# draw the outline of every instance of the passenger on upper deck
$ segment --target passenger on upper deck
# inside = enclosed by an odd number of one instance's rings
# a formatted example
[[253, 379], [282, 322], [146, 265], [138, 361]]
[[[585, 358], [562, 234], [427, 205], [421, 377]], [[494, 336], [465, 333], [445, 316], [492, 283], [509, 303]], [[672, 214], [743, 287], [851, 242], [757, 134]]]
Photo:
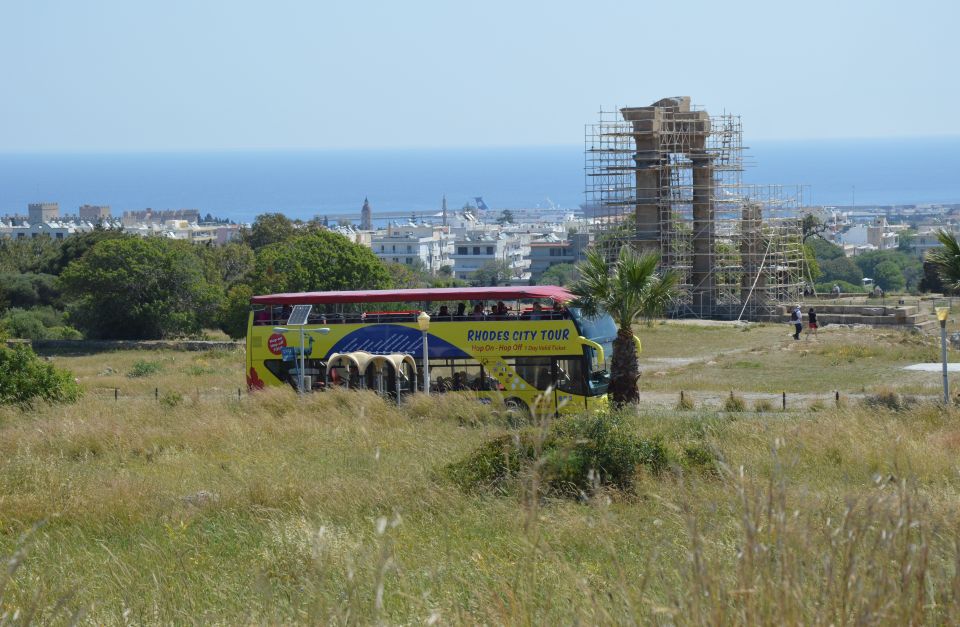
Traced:
[[471, 317], [475, 320], [483, 320], [485, 316], [482, 304], [479, 303], [474, 306], [473, 312]]
[[462, 317], [466, 315], [465, 314], [466, 305], [464, 302], [460, 302], [457, 306], [456, 314], [454, 314], [458, 317]]
[[447, 318], [451, 317], [450, 316], [449, 311], [447, 305], [441, 305], [438, 312], [438, 317]]
[[503, 301], [498, 301], [498, 302], [491, 312], [497, 319], [506, 319], [508, 316], [508, 311], [507, 307]]

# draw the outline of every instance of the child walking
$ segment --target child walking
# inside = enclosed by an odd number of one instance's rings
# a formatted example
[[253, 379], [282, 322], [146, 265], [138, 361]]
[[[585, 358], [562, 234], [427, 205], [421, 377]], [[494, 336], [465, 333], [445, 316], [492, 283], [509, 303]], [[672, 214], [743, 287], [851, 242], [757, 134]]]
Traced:
[[808, 340], [812, 331], [815, 337], [818, 335], [818, 328], [817, 315], [813, 307], [811, 307], [808, 312], [808, 327], [806, 335], [806, 339]]

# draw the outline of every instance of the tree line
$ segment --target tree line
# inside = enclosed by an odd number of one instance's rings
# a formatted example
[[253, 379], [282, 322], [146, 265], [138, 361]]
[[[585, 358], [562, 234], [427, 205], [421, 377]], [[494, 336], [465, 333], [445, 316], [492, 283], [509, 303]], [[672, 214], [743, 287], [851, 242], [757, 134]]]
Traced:
[[432, 276], [417, 268], [381, 262], [369, 248], [324, 228], [317, 222], [297, 223], [280, 214], [259, 215], [250, 228], [242, 231], [238, 241], [216, 246], [158, 237], [139, 237], [119, 229], [101, 228], [61, 240], [42, 238], [0, 241], [0, 326], [8, 336], [29, 338], [156, 339], [202, 335], [207, 329], [220, 329], [234, 339], [244, 337], [250, 297], [255, 294], [300, 291], [418, 287], [449, 284], [453, 279]]

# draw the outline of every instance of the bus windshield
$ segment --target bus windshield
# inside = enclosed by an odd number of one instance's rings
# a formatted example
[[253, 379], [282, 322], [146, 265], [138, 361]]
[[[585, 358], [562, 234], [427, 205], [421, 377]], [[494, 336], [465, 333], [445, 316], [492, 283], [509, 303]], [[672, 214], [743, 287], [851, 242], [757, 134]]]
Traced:
[[609, 384], [609, 361], [612, 356], [613, 342], [617, 334], [617, 328], [612, 318], [606, 314], [590, 317], [585, 316], [579, 308], [571, 307], [569, 310], [572, 318], [581, 336], [598, 344], [603, 348], [604, 362], [600, 362], [597, 352], [592, 347], [586, 347], [587, 362], [591, 365], [588, 381], [592, 394], [604, 394]]

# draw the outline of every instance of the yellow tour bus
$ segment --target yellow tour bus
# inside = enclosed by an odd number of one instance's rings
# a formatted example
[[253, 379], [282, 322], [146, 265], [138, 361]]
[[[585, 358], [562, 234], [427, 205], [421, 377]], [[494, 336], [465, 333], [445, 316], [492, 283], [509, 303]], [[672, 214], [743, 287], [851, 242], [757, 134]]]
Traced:
[[[573, 298], [567, 290], [554, 286], [508, 286], [500, 287], [450, 288], [293, 293], [253, 296], [248, 323], [246, 359], [247, 385], [252, 389], [273, 385], [290, 385], [308, 392], [337, 386], [372, 390], [395, 399], [424, 389], [425, 382], [431, 394], [469, 392], [486, 402], [498, 398], [523, 411], [582, 411], [604, 401], [610, 379], [606, 366], [617, 330], [610, 316], [584, 317], [577, 308], [566, 306]], [[290, 320], [297, 305], [299, 310], [300, 320]]]

